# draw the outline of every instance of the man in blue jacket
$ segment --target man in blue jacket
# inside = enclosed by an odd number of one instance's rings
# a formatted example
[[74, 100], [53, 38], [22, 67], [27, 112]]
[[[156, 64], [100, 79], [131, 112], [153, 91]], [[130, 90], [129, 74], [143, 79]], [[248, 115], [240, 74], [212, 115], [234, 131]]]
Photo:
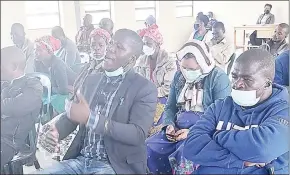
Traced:
[[285, 86], [289, 86], [289, 54], [290, 50], [286, 50], [288, 51], [285, 51], [276, 58], [275, 63], [275, 75], [274, 82], [281, 85]]
[[195, 173], [198, 174], [245, 174], [288, 174], [288, 158], [289, 150], [288, 145], [289, 111], [288, 93], [286, 88], [276, 84], [271, 84], [274, 79], [275, 66], [271, 54], [264, 50], [258, 49], [253, 49], [245, 52], [239, 56], [234, 64], [234, 68], [232, 74], [232, 96], [222, 100], [218, 100], [209, 107], [201, 119], [192, 127], [184, 146], [184, 155], [188, 159], [199, 165]]

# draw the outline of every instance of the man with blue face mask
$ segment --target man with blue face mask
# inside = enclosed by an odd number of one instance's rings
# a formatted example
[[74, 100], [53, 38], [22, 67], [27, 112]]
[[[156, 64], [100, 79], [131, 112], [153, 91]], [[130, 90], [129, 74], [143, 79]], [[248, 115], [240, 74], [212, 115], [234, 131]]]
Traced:
[[199, 166], [195, 172], [197, 174], [208, 174], [211, 172], [218, 174], [288, 174], [288, 156], [289, 150], [288, 146], [289, 112], [289, 104], [288, 100], [289, 96], [286, 88], [273, 83], [275, 67], [272, 55], [267, 51], [260, 49], [252, 49], [245, 52], [238, 57], [234, 64], [232, 75], [232, 96], [227, 98], [218, 100], [207, 109], [201, 119], [196, 125], [192, 127], [185, 144], [184, 149], [185, 157]]
[[51, 168], [36, 172], [36, 174], [146, 174], [146, 155], [145, 140], [148, 134], [148, 131], [153, 121], [153, 117], [156, 107], [157, 90], [153, 83], [133, 71], [133, 66], [142, 52], [143, 44], [142, 40], [135, 31], [127, 29], [121, 29], [116, 31], [107, 50], [103, 65], [104, 72], [89, 75], [86, 79], [80, 91], [77, 95], [77, 100], [66, 104], [66, 111], [55, 124], [51, 124], [50, 129], [45, 140], [49, 143], [50, 147], [55, 148], [59, 140], [64, 138], [73, 131], [79, 124], [79, 130], [69, 149], [64, 156], [64, 161], [59, 162]]

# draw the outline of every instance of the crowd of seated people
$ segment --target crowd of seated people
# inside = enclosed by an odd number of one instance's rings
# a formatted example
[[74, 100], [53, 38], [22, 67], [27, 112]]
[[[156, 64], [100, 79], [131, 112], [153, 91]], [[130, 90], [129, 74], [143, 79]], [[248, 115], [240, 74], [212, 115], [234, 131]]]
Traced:
[[[235, 59], [230, 79], [226, 72], [226, 66], [235, 52], [234, 47], [225, 36], [225, 25], [214, 19], [211, 11], [208, 16], [201, 13], [197, 14], [193, 34], [176, 53], [176, 58], [171, 58], [163, 45], [163, 37], [152, 15], [145, 20], [145, 28], [136, 32], [129, 29], [120, 29], [113, 33], [114, 24], [110, 18], [103, 18], [96, 29], [92, 24], [92, 15], [85, 15], [83, 24], [76, 36], [76, 44], [66, 37], [64, 30], [58, 26], [53, 28], [50, 35], [41, 36], [32, 43], [25, 36], [24, 27], [17, 22], [11, 26], [11, 36], [15, 45], [1, 49], [1, 167], [8, 163], [21, 149], [29, 132], [34, 125], [35, 119], [40, 110], [43, 99], [43, 89], [39, 79], [31, 78], [28, 73], [35, 72], [47, 75], [52, 83], [51, 105], [55, 112], [53, 117], [57, 116], [58, 120], [45, 124], [49, 128], [42, 140], [53, 150], [62, 150], [62, 160], [43, 170], [34, 172], [37, 174], [144, 174], [148, 173], [159, 174], [267, 174], [271, 173], [280, 174], [288, 172], [288, 151], [287, 134], [289, 126], [289, 95], [286, 87], [289, 87], [289, 48], [285, 39], [289, 33], [288, 25], [284, 23], [278, 25], [274, 36], [267, 44], [270, 49], [260, 48], [247, 50]], [[79, 64], [85, 55], [86, 63], [76, 71], [74, 66]], [[23, 125], [18, 125], [26, 120], [30, 120]], [[16, 132], [10, 133], [11, 128]], [[17, 110], [13, 105], [17, 103]], [[74, 96], [70, 97], [71, 92]]]

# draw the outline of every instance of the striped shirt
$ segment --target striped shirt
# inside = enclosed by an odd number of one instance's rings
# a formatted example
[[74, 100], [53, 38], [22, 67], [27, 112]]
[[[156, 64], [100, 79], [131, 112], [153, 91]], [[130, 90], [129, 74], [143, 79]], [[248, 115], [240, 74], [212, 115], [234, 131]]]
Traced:
[[87, 126], [85, 138], [83, 147], [81, 151], [81, 154], [86, 158], [90, 158], [102, 161], [108, 161], [108, 159], [104, 144], [103, 135], [96, 134], [92, 128], [96, 128], [99, 118], [100, 115], [107, 117], [108, 117], [109, 111], [110, 109], [115, 96], [124, 78], [124, 75], [116, 77], [107, 77], [105, 74], [101, 79], [101, 81], [99, 87], [97, 91], [94, 95], [93, 101], [90, 106], [91, 112], [86, 126]]

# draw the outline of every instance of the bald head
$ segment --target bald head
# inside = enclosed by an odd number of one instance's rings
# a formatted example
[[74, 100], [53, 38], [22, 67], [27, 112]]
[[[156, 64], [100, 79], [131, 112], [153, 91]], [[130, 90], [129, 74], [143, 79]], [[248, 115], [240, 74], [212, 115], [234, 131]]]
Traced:
[[262, 74], [265, 78], [271, 80], [269, 81], [273, 81], [275, 73], [275, 64], [273, 56], [267, 51], [262, 49], [250, 49], [252, 50], [248, 50], [243, 53], [236, 59], [235, 64], [238, 64], [239, 66], [250, 70], [247, 72], [252, 73], [258, 73]]
[[106, 30], [107, 31], [112, 35], [113, 31], [114, 25], [113, 21], [109, 18], [102, 18], [99, 23], [99, 27], [102, 29]]
[[51, 33], [53, 37], [57, 39], [62, 40], [66, 37], [63, 29], [59, 26], [55, 26], [54, 28], [53, 26]]
[[286, 35], [290, 34], [289, 33], [289, 25], [285, 23], [282, 23], [278, 25], [279, 27], [283, 29]]
[[112, 39], [112, 43], [107, 49], [106, 55], [104, 63], [104, 69], [108, 71], [113, 71], [121, 67], [133, 67], [137, 58], [139, 57], [142, 52], [143, 47], [143, 43], [142, 40], [138, 34], [134, 31], [127, 29], [120, 29], [115, 32], [115, 33]]
[[25, 35], [24, 26], [22, 24], [18, 23], [14, 23], [11, 27], [11, 33], [10, 31], [11, 38], [13, 42], [17, 47], [21, 48], [24, 43], [25, 39]]
[[132, 50], [137, 57], [139, 57], [141, 55], [143, 48], [143, 43], [142, 39], [136, 32], [129, 29], [120, 29], [116, 31], [115, 35], [117, 35], [124, 38], [124, 42], [129, 45], [132, 49]]
[[20, 76], [24, 73], [24, 71], [26, 64], [26, 59], [25, 55], [22, 50], [14, 46], [10, 46], [1, 49], [1, 80], [11, 80]]

